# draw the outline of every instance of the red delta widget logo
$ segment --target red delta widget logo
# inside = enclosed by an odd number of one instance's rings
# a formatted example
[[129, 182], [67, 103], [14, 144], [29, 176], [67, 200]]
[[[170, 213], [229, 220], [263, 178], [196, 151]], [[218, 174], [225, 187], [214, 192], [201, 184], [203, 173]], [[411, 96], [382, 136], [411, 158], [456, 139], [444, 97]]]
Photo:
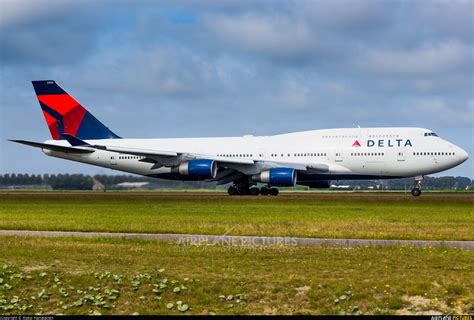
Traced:
[[[396, 139], [394, 140], [390, 139], [370, 140], [371, 139], [367, 140], [367, 147], [403, 147], [412, 147], [412, 143], [409, 139], [403, 140], [405, 139]], [[361, 147], [360, 141], [356, 140], [355, 141], [352, 146], [353, 147]]]

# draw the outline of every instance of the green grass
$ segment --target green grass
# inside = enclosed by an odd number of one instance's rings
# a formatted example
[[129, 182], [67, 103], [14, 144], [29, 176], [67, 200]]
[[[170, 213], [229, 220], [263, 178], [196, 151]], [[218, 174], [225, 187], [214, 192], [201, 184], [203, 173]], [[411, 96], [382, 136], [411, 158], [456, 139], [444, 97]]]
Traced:
[[[474, 251], [440, 248], [382, 247], [344, 248], [276, 246], [211, 246], [183, 245], [144, 240], [55, 238], [0, 236], [0, 314], [26, 314], [264, 314], [361, 314], [473, 313], [474, 290]], [[242, 235], [293, 236], [354, 238], [474, 240], [473, 194], [429, 194], [417, 199], [401, 194], [313, 194], [293, 193], [275, 197], [230, 197], [217, 193], [134, 193], [0, 192], [0, 229], [105, 231], [222, 234]]]
[[[472, 314], [474, 297], [474, 252], [456, 249], [380, 248], [278, 247], [185, 246], [144, 240], [47, 238], [2, 236], [0, 240], [0, 314], [87, 314], [91, 313], [114, 314], [213, 314], [379, 314], [448, 312]], [[176, 301], [189, 305], [189, 310], [182, 312], [177, 310]], [[160, 283], [166, 283], [167, 287], [153, 293]], [[172, 310], [165, 308], [168, 303], [175, 304]], [[174, 292], [174, 287], [180, 287], [180, 293]]]
[[21, 192], [2, 192], [0, 196], [0, 229], [127, 232], [158, 233], [218, 234], [241, 235], [286, 236], [335, 238], [398, 239], [450, 240], [474, 240], [474, 225], [473, 194], [425, 194], [418, 198], [403, 194], [378, 194], [356, 193], [348, 194], [330, 193], [326, 194], [302, 193], [283, 194], [277, 197], [231, 197], [218, 193], [119, 193]]

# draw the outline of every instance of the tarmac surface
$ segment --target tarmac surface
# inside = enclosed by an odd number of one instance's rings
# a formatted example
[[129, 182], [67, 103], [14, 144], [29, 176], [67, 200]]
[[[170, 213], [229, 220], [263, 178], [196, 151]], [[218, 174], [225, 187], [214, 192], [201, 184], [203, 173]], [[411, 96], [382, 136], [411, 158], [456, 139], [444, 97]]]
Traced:
[[268, 246], [313, 246], [350, 247], [363, 247], [368, 246], [375, 247], [394, 246], [417, 247], [434, 247], [457, 248], [468, 250], [474, 249], [474, 241], [454, 241], [432, 240], [389, 240], [367, 239], [334, 239], [312, 238], [286, 237], [239, 236], [217, 235], [168, 234], [126, 233], [94, 232], [58, 231], [41, 231], [19, 230], [0, 230], [0, 235], [29, 236], [52, 237], [104, 238], [149, 239], [184, 245], [224, 245], [249, 246], [253, 245]]

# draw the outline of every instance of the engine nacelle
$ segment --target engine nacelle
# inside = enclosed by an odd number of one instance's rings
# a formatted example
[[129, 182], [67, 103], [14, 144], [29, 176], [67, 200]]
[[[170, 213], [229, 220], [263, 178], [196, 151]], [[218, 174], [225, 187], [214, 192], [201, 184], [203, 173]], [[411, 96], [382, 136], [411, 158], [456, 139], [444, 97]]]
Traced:
[[199, 159], [197, 160], [191, 160], [180, 164], [179, 166], [173, 167], [171, 171], [174, 173], [178, 173], [179, 175], [191, 177], [195, 179], [212, 179], [216, 177], [217, 171], [217, 166], [215, 160]]
[[305, 185], [311, 188], [321, 189], [325, 189], [330, 188], [330, 181], [328, 180], [315, 180], [313, 181], [298, 181], [298, 184], [301, 185]]
[[252, 176], [252, 180], [258, 182], [267, 183], [271, 186], [277, 186], [281, 187], [294, 186], [296, 185], [297, 174], [295, 169], [290, 168], [273, 168], [271, 169]]

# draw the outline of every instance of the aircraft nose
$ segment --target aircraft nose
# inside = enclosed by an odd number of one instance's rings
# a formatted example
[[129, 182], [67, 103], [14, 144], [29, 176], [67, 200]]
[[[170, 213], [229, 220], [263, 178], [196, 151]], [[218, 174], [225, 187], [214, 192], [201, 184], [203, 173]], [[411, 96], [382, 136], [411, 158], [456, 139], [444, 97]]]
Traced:
[[465, 161], [469, 158], [469, 156], [467, 152], [461, 148], [458, 147], [458, 149], [457, 153], [460, 163], [464, 162]]

